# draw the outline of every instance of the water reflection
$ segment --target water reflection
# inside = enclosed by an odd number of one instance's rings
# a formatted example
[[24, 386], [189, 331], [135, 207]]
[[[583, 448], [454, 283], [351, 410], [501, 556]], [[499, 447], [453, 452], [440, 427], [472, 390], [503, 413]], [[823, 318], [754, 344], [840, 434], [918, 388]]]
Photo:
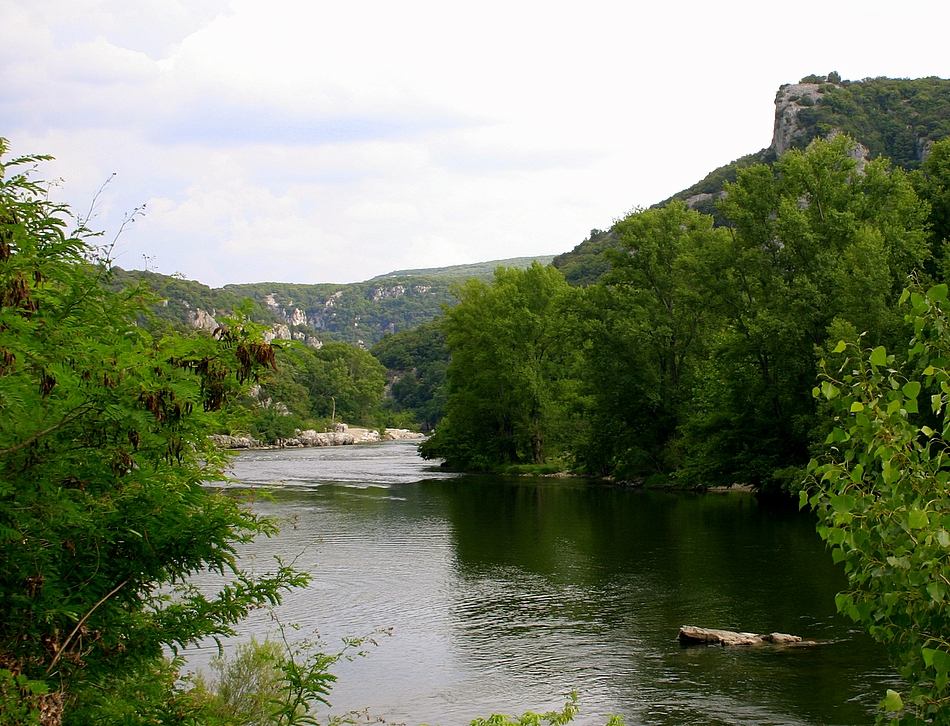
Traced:
[[[271, 500], [256, 501], [254, 507], [287, 523], [278, 539], [258, 543], [244, 555], [259, 568], [274, 554], [293, 557], [315, 576], [311, 588], [291, 595], [279, 613], [282, 619], [319, 631], [328, 643], [390, 625], [394, 630], [367, 659], [341, 665], [333, 700], [337, 712], [366, 706], [394, 721], [459, 724], [497, 709], [510, 712], [557, 707], [571, 688], [580, 691], [583, 709], [579, 724], [602, 723], [609, 712], [620, 712], [630, 724], [871, 724], [873, 708], [889, 676], [879, 649], [834, 616], [833, 597], [844, 581], [815, 535], [811, 519], [794, 511], [766, 511], [747, 495], [698, 496], [648, 493], [568, 481], [453, 478], [425, 467], [409, 445], [398, 445], [285, 452], [257, 452], [239, 457], [234, 475], [259, 487], [274, 483]], [[831, 641], [818, 649], [682, 649], [674, 638], [683, 623], [766, 632], [778, 630]], [[270, 624], [262, 614], [248, 624], [247, 632], [265, 633]], [[191, 654], [198, 665], [208, 659], [207, 649]]]

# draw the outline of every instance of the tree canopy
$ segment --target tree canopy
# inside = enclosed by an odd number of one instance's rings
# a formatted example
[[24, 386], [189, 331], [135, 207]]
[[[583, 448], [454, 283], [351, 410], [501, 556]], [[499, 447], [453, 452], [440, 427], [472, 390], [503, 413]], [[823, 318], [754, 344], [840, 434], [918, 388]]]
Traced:
[[[0, 484], [0, 690], [0, 721], [28, 723], [42, 714], [43, 723], [85, 724], [99, 722], [103, 713], [126, 713], [124, 723], [153, 723], [144, 714], [173, 709], [172, 681], [159, 680], [164, 648], [176, 648], [208, 636], [226, 635], [249, 609], [278, 601], [283, 590], [303, 583], [306, 577], [276, 563], [272, 573], [252, 577], [238, 566], [236, 545], [274, 532], [273, 524], [246, 511], [232, 498], [209, 491], [202, 483], [223, 478], [224, 455], [210, 444], [206, 435], [220, 426], [229, 401], [263, 369], [273, 364], [273, 350], [238, 320], [220, 327], [216, 335], [154, 337], [137, 323], [151, 299], [141, 287], [112, 293], [101, 283], [109, 275], [108, 254], [66, 208], [49, 201], [46, 189], [32, 174], [45, 157], [5, 158], [6, 142], [0, 141]], [[208, 568], [230, 576], [218, 593], [202, 593], [188, 586], [188, 575]]]

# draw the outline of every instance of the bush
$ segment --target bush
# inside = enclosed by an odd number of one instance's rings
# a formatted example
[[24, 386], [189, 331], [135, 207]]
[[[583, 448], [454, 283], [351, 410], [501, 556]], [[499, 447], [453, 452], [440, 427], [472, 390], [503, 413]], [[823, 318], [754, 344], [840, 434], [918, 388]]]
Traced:
[[[950, 710], [950, 467], [946, 454], [950, 436], [950, 305], [946, 284], [903, 296], [912, 303], [908, 320], [914, 331], [906, 363], [880, 346], [870, 351], [861, 350], [857, 343], [840, 341], [831, 353], [815, 395], [824, 398], [836, 415], [824, 458], [810, 463], [810, 491], [802, 492], [801, 504], [809, 503], [819, 515], [818, 532], [831, 548], [833, 559], [844, 564], [850, 588], [836, 597], [837, 609], [865, 627], [872, 637], [888, 646], [910, 689], [903, 694], [890, 690], [882, 700], [882, 709], [895, 715], [893, 723], [927, 723]], [[930, 404], [920, 411], [921, 401]]]

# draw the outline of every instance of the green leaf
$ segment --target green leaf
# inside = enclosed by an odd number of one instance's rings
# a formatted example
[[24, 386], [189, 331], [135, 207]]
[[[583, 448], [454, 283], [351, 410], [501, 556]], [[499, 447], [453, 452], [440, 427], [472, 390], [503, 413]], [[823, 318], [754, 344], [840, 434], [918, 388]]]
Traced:
[[921, 391], [921, 384], [916, 381], [909, 381], [902, 386], [902, 391], [905, 396], [909, 398], [916, 399]]
[[933, 581], [927, 585], [926, 590], [934, 601], [938, 603], [942, 603], [946, 594], [946, 586], [940, 581]]
[[850, 412], [853, 413], [860, 412], [864, 410], [864, 404], [858, 401], [856, 401], [851, 404], [850, 408]]
[[870, 363], [875, 366], [885, 366], [887, 363], [887, 356], [885, 346], [877, 346], [872, 352], [870, 358]]
[[839, 340], [832, 352], [836, 354], [840, 354], [846, 349], [847, 345], [844, 340]]
[[930, 523], [926, 511], [916, 509], [912, 509], [908, 515], [908, 525], [910, 529], [921, 529], [925, 527]]
[[941, 547], [950, 548], [950, 534], [944, 529], [938, 529], [935, 535], [937, 540]]
[[828, 381], [823, 381], [821, 385], [822, 394], [824, 395], [827, 400], [832, 400], [837, 397], [840, 393], [839, 389], [835, 385]]
[[927, 292], [927, 297], [936, 302], [946, 300], [948, 295], [948, 285], [941, 283], [930, 288]]
[[903, 701], [899, 693], [891, 689], [887, 689], [882, 705], [885, 711], [890, 712], [897, 712], [903, 710], [904, 706]]
[[935, 432], [928, 426], [925, 425], [920, 427], [920, 431], [927, 437], [933, 437]]
[[854, 507], [855, 503], [855, 497], [848, 495], [834, 495], [829, 499], [833, 510], [838, 513], [851, 511]]

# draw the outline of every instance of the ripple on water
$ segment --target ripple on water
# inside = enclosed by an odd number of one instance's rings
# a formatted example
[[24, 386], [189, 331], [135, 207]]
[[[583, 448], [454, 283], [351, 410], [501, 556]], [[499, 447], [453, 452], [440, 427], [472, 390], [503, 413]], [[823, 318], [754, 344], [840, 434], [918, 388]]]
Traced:
[[[254, 570], [265, 571], [275, 554], [314, 575], [310, 587], [289, 594], [278, 612], [282, 622], [299, 624], [303, 635], [317, 631], [333, 651], [342, 638], [392, 626], [367, 658], [338, 664], [339, 680], [331, 697], [335, 712], [368, 706], [391, 721], [462, 724], [481, 714], [557, 708], [572, 688], [581, 694], [580, 726], [604, 723], [608, 713], [622, 713], [628, 724], [852, 724], [872, 722], [871, 710], [891, 675], [876, 660], [881, 654], [833, 615], [833, 597], [841, 581], [807, 520], [767, 516], [731, 497], [679, 497], [547, 482], [478, 480], [436, 481], [454, 476], [419, 461], [410, 445], [248, 452], [235, 459], [234, 476], [270, 490], [251, 504], [256, 511], [283, 521], [281, 536], [243, 548], [239, 556]], [[774, 650], [682, 649], [675, 640], [678, 626], [688, 623], [744, 629], [788, 630], [831, 642], [819, 649]], [[241, 632], [261, 638], [275, 628], [266, 613], [254, 613]], [[207, 644], [188, 652], [193, 665], [205, 665], [215, 649]]]

